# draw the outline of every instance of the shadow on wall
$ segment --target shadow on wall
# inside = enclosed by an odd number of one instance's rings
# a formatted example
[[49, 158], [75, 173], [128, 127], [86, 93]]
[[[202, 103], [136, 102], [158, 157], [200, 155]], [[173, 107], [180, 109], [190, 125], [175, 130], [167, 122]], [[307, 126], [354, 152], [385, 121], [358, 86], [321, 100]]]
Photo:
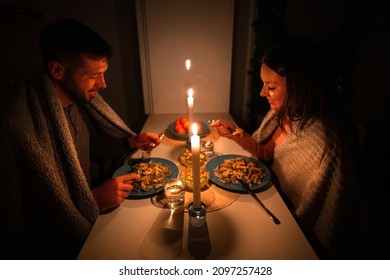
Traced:
[[37, 44], [39, 30], [44, 26], [44, 18], [43, 14], [39, 12], [19, 4], [0, 3], [0, 30], [3, 40], [0, 46], [0, 51], [2, 55], [0, 59], [0, 101], [3, 101], [12, 91], [14, 87], [21, 81], [30, 78], [32, 74], [36, 71], [36, 68], [39, 64], [40, 56]]

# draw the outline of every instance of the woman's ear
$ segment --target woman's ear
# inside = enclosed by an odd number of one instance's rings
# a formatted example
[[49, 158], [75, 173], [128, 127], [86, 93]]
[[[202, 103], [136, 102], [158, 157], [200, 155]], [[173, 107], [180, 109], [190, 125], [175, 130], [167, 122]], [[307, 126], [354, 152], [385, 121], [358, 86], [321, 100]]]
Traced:
[[49, 72], [54, 79], [57, 80], [61, 80], [63, 77], [65, 72], [65, 68], [57, 61], [50, 61], [48, 64], [48, 68]]

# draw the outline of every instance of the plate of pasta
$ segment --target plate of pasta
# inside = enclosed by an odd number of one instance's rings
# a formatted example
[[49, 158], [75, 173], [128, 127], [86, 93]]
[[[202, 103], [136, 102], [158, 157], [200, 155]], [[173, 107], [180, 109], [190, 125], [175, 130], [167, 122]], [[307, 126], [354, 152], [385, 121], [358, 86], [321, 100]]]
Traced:
[[254, 191], [264, 190], [271, 180], [271, 173], [269, 169], [266, 165], [254, 158], [241, 155], [230, 154], [216, 157], [207, 162], [205, 169], [209, 172], [211, 181], [216, 185], [224, 189], [237, 192], [247, 192], [245, 188], [239, 183], [238, 179], [242, 180], [249, 184]]
[[171, 161], [163, 158], [150, 157], [152, 158], [138, 159], [130, 162], [122, 166], [115, 171], [112, 178], [129, 173], [136, 173], [140, 174], [141, 179], [132, 181], [133, 189], [129, 193], [128, 198], [147, 198], [155, 195], [163, 191], [164, 180], [178, 175], [179, 169], [177, 165]]

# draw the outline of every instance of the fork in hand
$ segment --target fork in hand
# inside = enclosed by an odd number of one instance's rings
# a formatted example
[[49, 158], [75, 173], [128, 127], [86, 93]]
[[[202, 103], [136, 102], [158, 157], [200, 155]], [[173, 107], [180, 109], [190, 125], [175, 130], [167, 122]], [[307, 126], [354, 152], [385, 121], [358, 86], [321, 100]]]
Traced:
[[[142, 152], [142, 157], [141, 155], [142, 159], [150, 158], [149, 157], [151, 156], [151, 149], [150, 151], [146, 151]], [[162, 132], [160, 133], [159, 134], [159, 138], [161, 139], [166, 135]], [[156, 146], [153, 142], [151, 145], [152, 149]]]

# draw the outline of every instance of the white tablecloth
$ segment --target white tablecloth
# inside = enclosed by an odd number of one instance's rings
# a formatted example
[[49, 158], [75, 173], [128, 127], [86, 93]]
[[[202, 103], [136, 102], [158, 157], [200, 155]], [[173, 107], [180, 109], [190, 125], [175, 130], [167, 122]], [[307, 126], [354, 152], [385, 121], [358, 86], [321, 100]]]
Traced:
[[[316, 255], [274, 186], [256, 194], [263, 202], [280, 220], [281, 224], [275, 225], [263, 210], [249, 194], [241, 194], [231, 205], [215, 211], [207, 212], [206, 217], [206, 226], [199, 228], [189, 226], [188, 213], [181, 211], [172, 213], [169, 209], [157, 207], [151, 203], [151, 199], [127, 200], [117, 208], [107, 213], [99, 216], [79, 255], [78, 259], [232, 259], [317, 259]], [[177, 158], [184, 148], [184, 140], [181, 144], [171, 139], [167, 139], [152, 152], [152, 157], [161, 157], [171, 160], [179, 165]], [[175, 114], [150, 115], [144, 127], [144, 131], [162, 132], [181, 115]], [[215, 143], [214, 151], [223, 154], [239, 154], [247, 156], [250, 155], [234, 142], [224, 137], [218, 137]], [[203, 121], [219, 118], [225, 120], [232, 121], [230, 115], [225, 113], [215, 114], [195, 114], [194, 119]], [[138, 151], [132, 156], [136, 158], [141, 156], [142, 152]]]

